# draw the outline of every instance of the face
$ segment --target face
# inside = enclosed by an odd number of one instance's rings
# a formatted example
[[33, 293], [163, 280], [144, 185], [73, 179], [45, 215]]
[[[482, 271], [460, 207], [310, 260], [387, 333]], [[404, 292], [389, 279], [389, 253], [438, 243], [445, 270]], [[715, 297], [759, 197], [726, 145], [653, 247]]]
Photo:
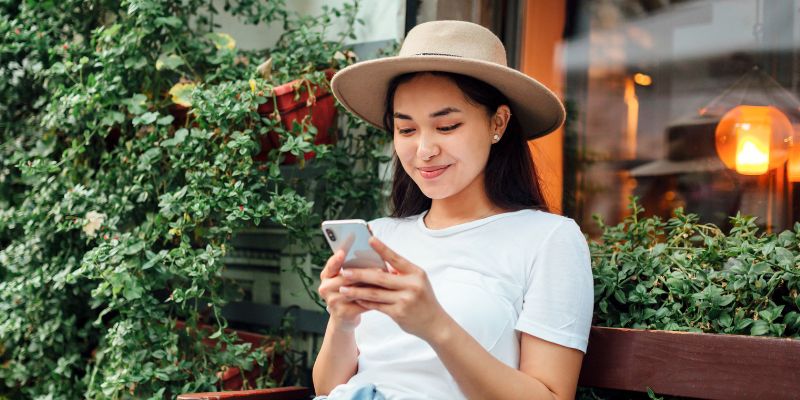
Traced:
[[502, 135], [509, 117], [507, 106], [501, 106], [490, 116], [482, 105], [470, 103], [457, 85], [447, 77], [422, 74], [398, 86], [394, 99], [394, 146], [399, 159], [405, 171], [414, 181], [425, 195], [432, 199], [444, 199], [460, 193], [473, 185], [483, 186], [483, 174], [495, 133]]

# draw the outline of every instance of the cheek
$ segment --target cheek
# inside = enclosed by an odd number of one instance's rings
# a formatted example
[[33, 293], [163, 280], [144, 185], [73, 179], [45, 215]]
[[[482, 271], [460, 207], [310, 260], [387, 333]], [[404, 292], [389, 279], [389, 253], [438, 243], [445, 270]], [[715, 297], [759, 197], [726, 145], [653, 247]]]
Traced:
[[416, 148], [412, 142], [407, 140], [400, 139], [400, 140], [394, 139], [394, 149], [404, 169], [408, 172], [409, 167], [413, 165], [413, 161], [416, 154]]

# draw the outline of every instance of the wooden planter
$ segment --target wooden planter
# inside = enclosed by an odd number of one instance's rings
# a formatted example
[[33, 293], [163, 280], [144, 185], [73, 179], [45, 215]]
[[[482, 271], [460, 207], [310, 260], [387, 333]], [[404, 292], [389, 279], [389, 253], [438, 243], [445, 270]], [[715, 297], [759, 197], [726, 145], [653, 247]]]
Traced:
[[[800, 369], [796, 367], [800, 356], [800, 340], [794, 339], [664, 331], [654, 331], [618, 328], [592, 327], [587, 353], [584, 359], [579, 382], [579, 386], [646, 392], [648, 387], [658, 394], [711, 399], [796, 399], [800, 390]], [[179, 400], [221, 399], [254, 400], [308, 400], [309, 389], [294, 387], [234, 392], [183, 394], [179, 396]]]
[[[278, 111], [281, 117], [281, 122], [285, 129], [290, 130], [294, 121], [299, 123], [311, 113], [311, 122], [317, 129], [317, 134], [314, 141], [315, 144], [335, 144], [336, 136], [331, 133], [335, 123], [337, 111], [334, 97], [325, 87], [314, 87], [315, 102], [310, 107], [306, 105], [309, 95], [308, 90], [302, 91], [296, 101], [294, 85], [299, 81], [293, 81], [273, 88], [276, 99]], [[253, 160], [265, 162], [271, 149], [280, 148], [281, 144], [280, 136], [273, 131], [260, 139], [261, 151], [255, 156]], [[266, 117], [272, 115], [275, 109], [275, 102], [269, 101], [259, 106], [258, 113]], [[291, 154], [286, 154], [282, 164], [295, 164], [298, 158]], [[326, 76], [329, 82], [335, 72], [334, 70], [326, 70]], [[309, 160], [315, 156], [314, 152], [305, 153], [305, 160]]]
[[800, 340], [796, 339], [719, 334], [646, 330], [600, 327], [592, 327], [588, 350], [583, 362], [579, 386], [646, 392], [648, 387], [658, 394], [711, 399], [796, 399], [800, 394], [800, 369], [796, 366], [800, 357]]

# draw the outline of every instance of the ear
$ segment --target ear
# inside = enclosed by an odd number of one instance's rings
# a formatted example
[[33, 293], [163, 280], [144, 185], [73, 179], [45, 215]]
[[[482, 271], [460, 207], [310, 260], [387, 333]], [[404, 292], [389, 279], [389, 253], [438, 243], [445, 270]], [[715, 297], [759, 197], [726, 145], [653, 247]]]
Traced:
[[496, 133], [502, 136], [507, 128], [510, 120], [511, 116], [510, 108], [506, 105], [500, 105], [497, 109], [493, 116], [491, 117], [490, 126], [492, 134]]

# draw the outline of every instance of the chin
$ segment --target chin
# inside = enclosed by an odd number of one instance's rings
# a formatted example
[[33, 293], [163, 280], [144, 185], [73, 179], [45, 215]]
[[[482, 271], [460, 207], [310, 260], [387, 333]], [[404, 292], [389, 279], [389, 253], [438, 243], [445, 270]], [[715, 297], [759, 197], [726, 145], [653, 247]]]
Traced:
[[456, 193], [451, 188], [439, 187], [430, 187], [433, 185], [425, 185], [424, 182], [421, 186], [419, 182], [416, 182], [422, 193], [427, 197], [433, 200], [439, 200], [447, 198], [451, 196]]

